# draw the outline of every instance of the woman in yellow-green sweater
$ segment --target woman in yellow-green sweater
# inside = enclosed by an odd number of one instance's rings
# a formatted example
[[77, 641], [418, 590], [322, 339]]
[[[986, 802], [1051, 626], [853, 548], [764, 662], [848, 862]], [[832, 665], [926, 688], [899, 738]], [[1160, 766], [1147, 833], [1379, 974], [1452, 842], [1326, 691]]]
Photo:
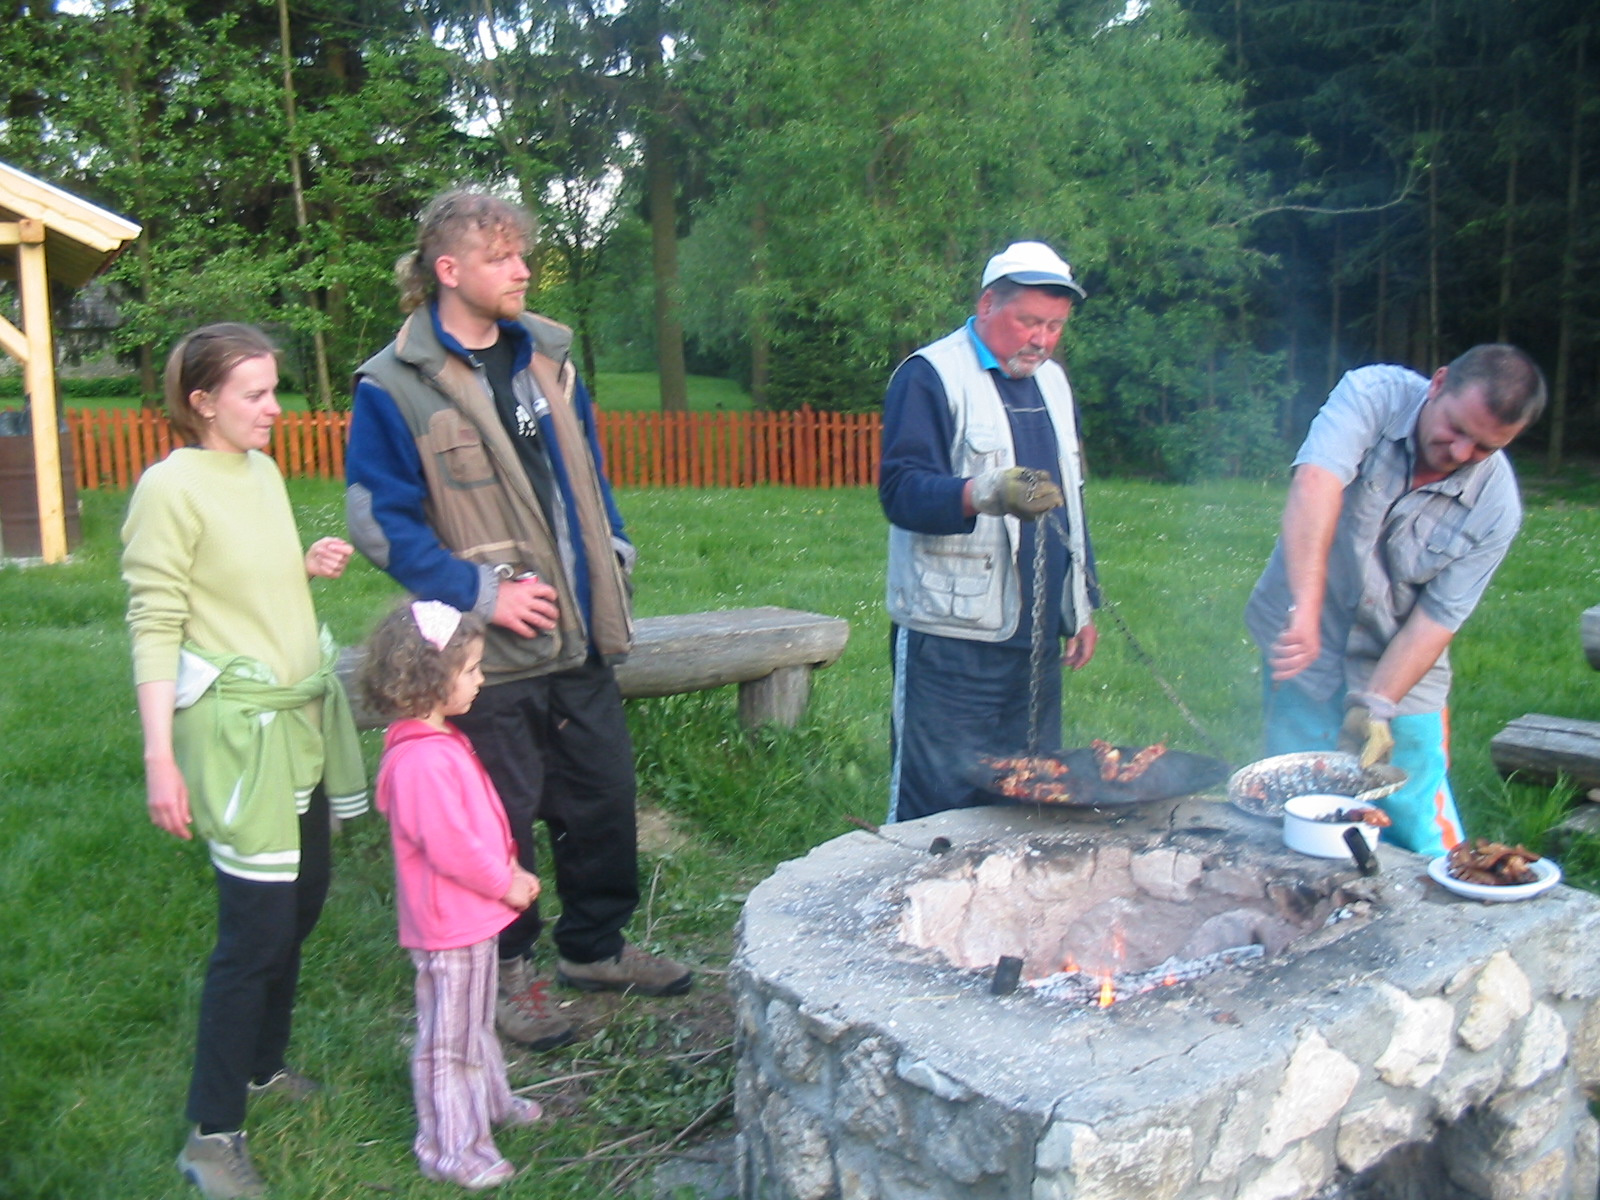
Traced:
[[302, 943], [317, 921], [328, 887], [329, 813], [350, 817], [366, 809], [365, 779], [348, 703], [333, 671], [333, 648], [317, 629], [308, 578], [340, 576], [352, 550], [341, 538], [322, 538], [303, 553], [281, 475], [265, 451], [278, 413], [276, 348], [248, 325], [205, 326], [184, 338], [170, 355], [164, 380], [169, 417], [188, 444], [146, 471], [135, 490], [123, 532], [123, 573], [132, 593], [128, 613], [144, 748], [149, 814], [157, 827], [186, 840], [194, 827], [209, 844], [218, 893], [217, 938], [202, 993], [196, 1052], [187, 1107], [194, 1128], [177, 1164], [208, 1199], [262, 1195], [265, 1187], [250, 1159], [243, 1130], [247, 1097], [266, 1090], [302, 1098], [316, 1086], [285, 1064]]

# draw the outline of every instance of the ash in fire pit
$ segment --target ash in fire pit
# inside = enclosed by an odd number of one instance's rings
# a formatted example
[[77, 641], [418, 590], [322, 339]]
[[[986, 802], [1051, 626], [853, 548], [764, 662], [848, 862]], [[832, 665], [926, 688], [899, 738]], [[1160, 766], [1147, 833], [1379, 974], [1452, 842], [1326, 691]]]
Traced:
[[[1537, 1200], [1596, 1195], [1600, 1140], [1584, 1091], [1600, 1078], [1600, 900], [1565, 887], [1527, 903], [1482, 905], [1451, 896], [1425, 878], [1422, 859], [1381, 845], [1382, 874], [1362, 879], [1351, 864], [1303, 858], [1282, 848], [1277, 827], [1219, 804], [1190, 801], [1120, 815], [999, 807], [958, 811], [833, 840], [759, 885], [746, 904], [730, 983], [738, 1015], [737, 1113], [742, 1194], [753, 1200], [1307, 1200], [1315, 1197]], [[1132, 995], [1172, 958], [1203, 960], [1248, 944], [1257, 955], [1184, 984]], [[1112, 979], [1113, 1005], [1052, 1001], [1050, 977], [1067, 964]], [[1008, 995], [990, 994], [999, 959], [1023, 959], [1024, 984]]]
[[1324, 928], [1334, 916], [1366, 915], [1372, 906], [1340, 886], [1340, 875], [1293, 866], [1266, 867], [1233, 850], [1191, 835], [1188, 849], [1167, 843], [1136, 848], [1120, 841], [1078, 835], [944, 858], [931, 875], [906, 885], [899, 937], [910, 946], [931, 950], [956, 967], [985, 971], [1004, 958], [1022, 959], [1021, 976], [1042, 996], [1067, 1002], [1107, 1004], [1162, 987], [1191, 982], [1213, 971], [1281, 953], [1299, 939]]

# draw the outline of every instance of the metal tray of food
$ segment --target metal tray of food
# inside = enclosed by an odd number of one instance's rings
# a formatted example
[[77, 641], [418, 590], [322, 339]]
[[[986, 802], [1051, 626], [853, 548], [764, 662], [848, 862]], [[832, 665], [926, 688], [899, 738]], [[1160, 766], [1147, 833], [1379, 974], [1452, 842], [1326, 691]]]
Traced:
[[1403, 769], [1383, 763], [1363, 768], [1355, 754], [1331, 751], [1311, 751], [1274, 756], [1243, 766], [1228, 781], [1228, 799], [1235, 807], [1251, 815], [1271, 819], [1282, 818], [1284, 801], [1299, 795], [1320, 794], [1347, 796], [1362, 804], [1373, 804], [1397, 790], [1409, 777]]

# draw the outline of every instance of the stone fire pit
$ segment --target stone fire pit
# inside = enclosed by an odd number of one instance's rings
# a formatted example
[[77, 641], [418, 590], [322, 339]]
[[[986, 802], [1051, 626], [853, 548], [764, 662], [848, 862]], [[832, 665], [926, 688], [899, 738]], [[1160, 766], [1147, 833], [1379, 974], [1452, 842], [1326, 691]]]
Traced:
[[[1534, 1199], [1596, 1196], [1600, 1140], [1583, 1091], [1600, 1080], [1600, 900], [1565, 887], [1530, 902], [1488, 905], [1456, 898], [1425, 879], [1422, 859], [1384, 846], [1380, 876], [1363, 880], [1350, 865], [1301, 857], [1281, 847], [1277, 827], [1211, 801], [1193, 800], [1112, 814], [1000, 807], [957, 812], [841, 837], [778, 869], [746, 902], [731, 982], [738, 1013], [739, 1175], [748, 1200], [1298, 1200], [1343, 1197]], [[1165, 987], [1154, 975], [1244, 944], [1262, 948], [1198, 979]], [[1021, 987], [992, 995], [993, 965], [1004, 955], [1023, 959]], [[1103, 985], [1055, 993], [1045, 983], [1065, 966]]]

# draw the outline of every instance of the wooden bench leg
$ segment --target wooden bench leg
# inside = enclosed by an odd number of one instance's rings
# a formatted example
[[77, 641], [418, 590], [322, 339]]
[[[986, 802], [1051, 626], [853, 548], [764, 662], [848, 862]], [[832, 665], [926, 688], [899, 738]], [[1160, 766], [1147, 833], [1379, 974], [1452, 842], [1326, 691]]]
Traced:
[[738, 717], [744, 726], [752, 729], [764, 724], [773, 724], [793, 728], [803, 714], [809, 698], [812, 667], [807, 665], [778, 668], [763, 678], [739, 684]]

